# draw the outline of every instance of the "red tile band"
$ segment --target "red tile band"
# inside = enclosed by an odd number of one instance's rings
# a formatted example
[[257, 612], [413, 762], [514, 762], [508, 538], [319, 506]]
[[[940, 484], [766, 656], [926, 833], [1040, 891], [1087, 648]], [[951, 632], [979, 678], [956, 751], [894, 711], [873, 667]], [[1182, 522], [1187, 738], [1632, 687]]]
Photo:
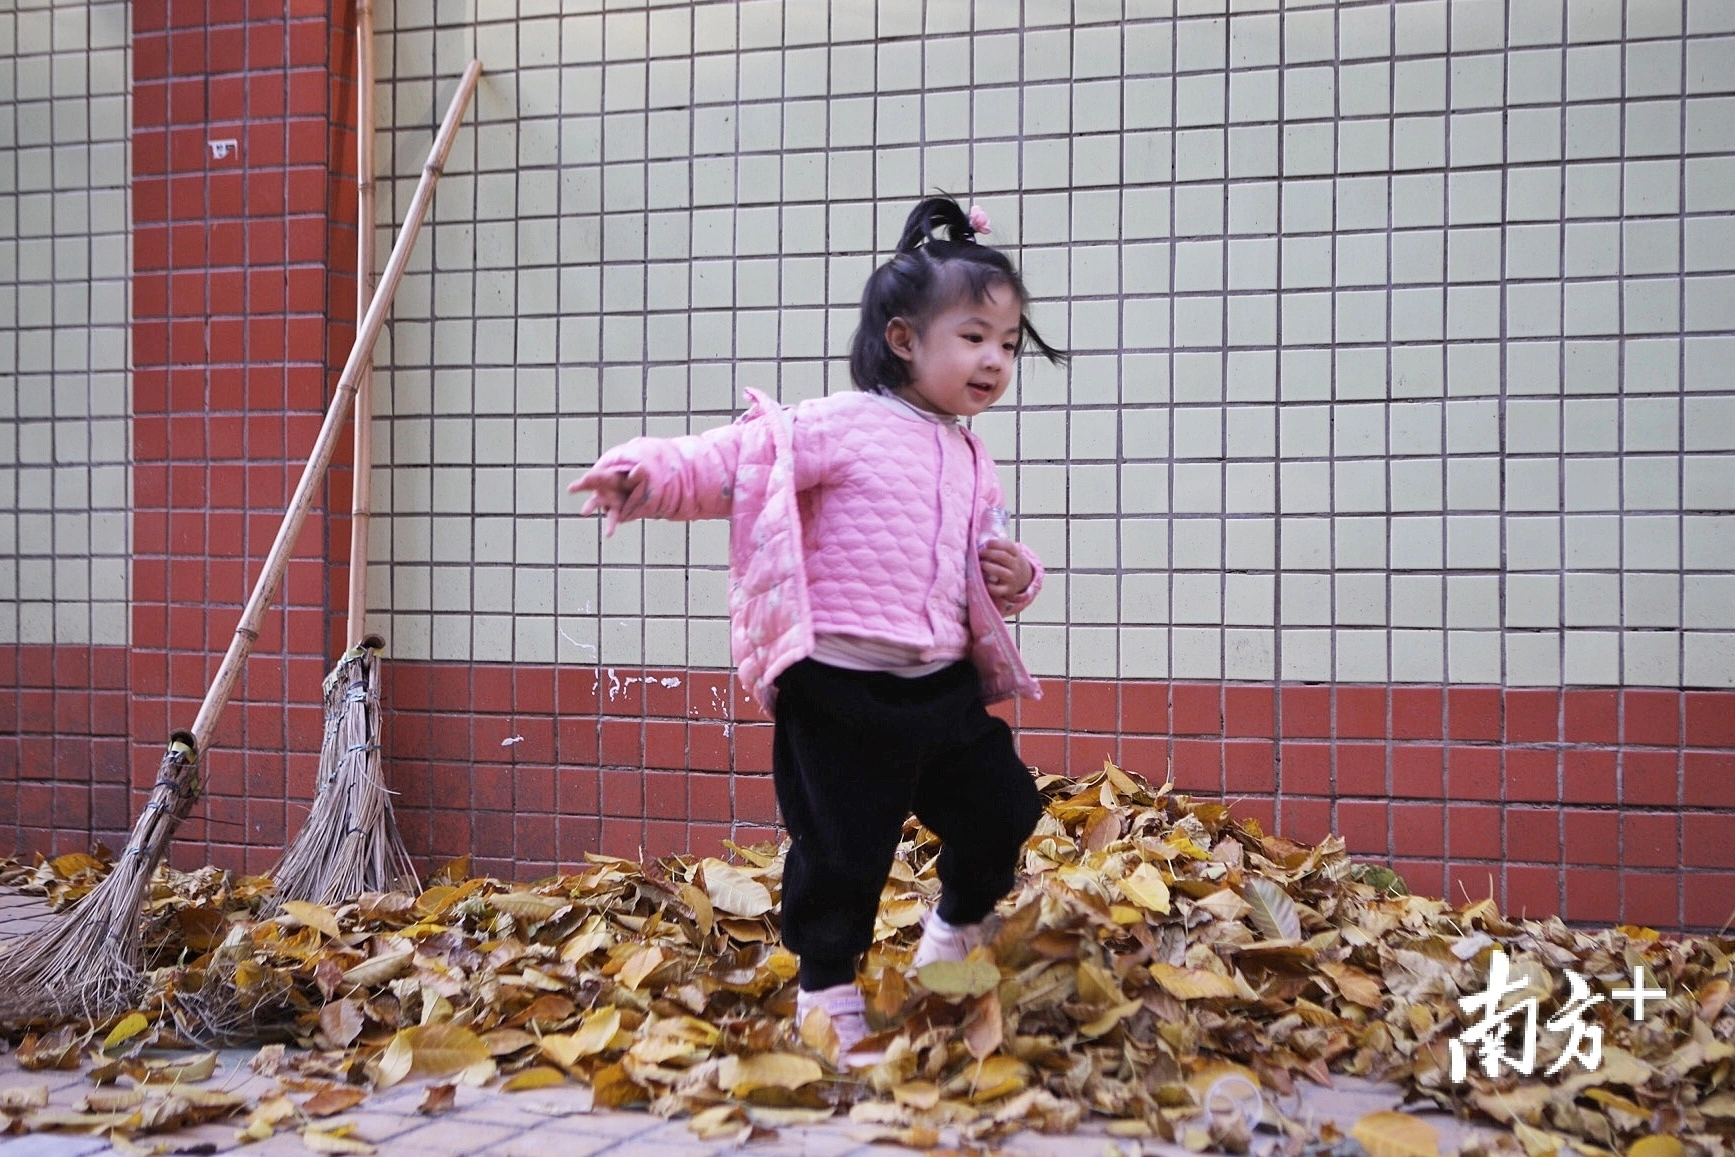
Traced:
[[[1669, 929], [1721, 927], [1735, 905], [1735, 755], [1723, 721], [1735, 718], [1735, 693], [1225, 684], [1049, 680], [1046, 701], [1009, 707], [1023, 757], [1041, 770], [1084, 775], [1108, 760], [1196, 794], [1227, 797], [1238, 814], [1309, 843], [1337, 831], [1357, 856], [1393, 865], [1420, 891], [1450, 887], [1456, 900], [1492, 894], [1505, 910], [1594, 922], [1625, 921]], [[773, 835], [778, 817], [769, 774], [771, 728], [725, 672], [639, 671], [408, 662], [384, 662], [384, 742], [405, 838], [424, 863], [472, 853], [479, 869], [527, 878], [581, 862], [587, 850], [633, 855], [716, 848], [720, 839]], [[154, 647], [0, 647], [0, 837], [23, 852], [81, 850], [97, 839], [117, 848], [154, 773], [168, 731], [191, 720], [216, 656], [160, 642]], [[317, 768], [323, 659], [297, 653], [292, 663], [256, 658], [209, 761], [206, 799], [176, 844], [175, 862], [263, 870], [305, 815]], [[199, 607], [191, 629], [218, 639], [228, 613]], [[1171, 713], [1189, 729], [1166, 734], [1152, 725]], [[1288, 737], [1293, 732], [1354, 731], [1337, 739]], [[1441, 744], [1434, 712], [1458, 738]]]

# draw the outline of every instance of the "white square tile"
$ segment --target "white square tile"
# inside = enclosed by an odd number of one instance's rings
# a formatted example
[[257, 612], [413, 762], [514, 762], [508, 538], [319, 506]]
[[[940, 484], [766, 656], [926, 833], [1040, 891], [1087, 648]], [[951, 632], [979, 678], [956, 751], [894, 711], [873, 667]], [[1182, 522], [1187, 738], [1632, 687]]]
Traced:
[[1714, 576], [1687, 576], [1683, 583], [1683, 625], [1690, 629], [1721, 629], [1728, 623], [1727, 608], [1735, 603], [1735, 576], [1718, 575]]
[[1285, 630], [1280, 633], [1281, 660], [1280, 665], [1282, 679], [1292, 681], [1324, 681], [1333, 678], [1331, 658], [1332, 632], [1325, 630]]
[[1628, 627], [1676, 627], [1680, 625], [1681, 579], [1677, 574], [1644, 574], [1626, 573], [1622, 579], [1623, 624]]
[[1691, 632], [1683, 638], [1684, 655], [1683, 684], [1692, 687], [1725, 688], [1735, 687], [1735, 632]]
[[1645, 632], [1641, 631], [1626, 631], [1622, 633], [1623, 669], [1623, 682], [1628, 685], [1667, 687], [1679, 686], [1680, 635], [1674, 631]]
[[1570, 511], [1593, 511], [1619, 509], [1619, 464], [1617, 459], [1569, 459], [1565, 465], [1565, 508]]
[[[1167, 628], [1124, 627], [1119, 630], [1120, 666], [1119, 677], [1131, 679], [1163, 678], [1169, 676]], [[1155, 769], [1149, 769], [1146, 774], [1155, 774]]]

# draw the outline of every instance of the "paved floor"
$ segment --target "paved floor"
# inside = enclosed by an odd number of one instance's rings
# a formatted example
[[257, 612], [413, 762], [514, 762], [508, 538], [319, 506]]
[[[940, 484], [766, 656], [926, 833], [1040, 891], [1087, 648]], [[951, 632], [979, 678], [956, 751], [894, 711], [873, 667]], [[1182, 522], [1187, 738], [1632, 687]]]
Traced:
[[[369, 1142], [387, 1157], [672, 1157], [720, 1157], [740, 1151], [760, 1157], [907, 1157], [911, 1149], [870, 1142], [871, 1128], [843, 1120], [781, 1131], [776, 1139], [752, 1142], [742, 1150], [732, 1142], [698, 1140], [683, 1119], [665, 1120], [641, 1112], [589, 1111], [589, 1090], [577, 1085], [522, 1092], [459, 1088], [454, 1110], [433, 1118], [417, 1114], [425, 1089], [410, 1083], [369, 1097], [349, 1112], [321, 1121], [321, 1127], [352, 1123], [354, 1138]], [[1008, 1157], [1185, 1157], [1187, 1150], [1161, 1142], [1116, 1140], [1103, 1134], [1103, 1121], [1089, 1121], [1076, 1133], [1063, 1136], [1021, 1133], [999, 1147]], [[1396, 1087], [1341, 1077], [1333, 1089], [1304, 1088], [1299, 1105], [1285, 1105], [1293, 1120], [1321, 1123], [1330, 1119], [1346, 1132], [1363, 1114], [1399, 1107]], [[0, 1157], [76, 1157], [112, 1151], [105, 1140], [67, 1131], [0, 1138]], [[23, 1071], [10, 1053], [0, 1056], [0, 1091], [19, 1086], [47, 1086], [51, 1108], [68, 1109], [92, 1086], [81, 1072]], [[247, 1066], [256, 1049], [234, 1049], [221, 1052], [217, 1073], [200, 1087], [236, 1092], [256, 1101], [280, 1092], [275, 1081], [252, 1073]], [[139, 1145], [174, 1144], [161, 1152], [222, 1152], [237, 1149], [237, 1120], [133, 1139]], [[39, 929], [49, 913], [38, 901], [0, 890], [0, 938]], [[310, 1152], [298, 1134], [286, 1132], [245, 1148], [250, 1157], [282, 1157]], [[1452, 1152], [1477, 1132], [1440, 1113], [1422, 1114], [1441, 1131], [1442, 1152]], [[1254, 1153], [1269, 1149], [1277, 1141], [1274, 1133], [1255, 1136]]]

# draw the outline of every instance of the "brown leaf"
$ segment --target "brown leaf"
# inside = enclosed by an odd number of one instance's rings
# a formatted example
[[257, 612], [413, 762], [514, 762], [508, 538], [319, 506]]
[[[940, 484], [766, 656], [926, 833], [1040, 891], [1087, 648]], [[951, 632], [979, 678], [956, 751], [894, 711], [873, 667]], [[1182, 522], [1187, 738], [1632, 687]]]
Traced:
[[1249, 918], [1266, 940], [1300, 940], [1302, 933], [1299, 915], [1292, 899], [1279, 884], [1261, 877], [1253, 877], [1247, 881], [1242, 893], [1243, 899], [1252, 907]]
[[[74, 1106], [78, 1111], [94, 1113], [116, 1113], [129, 1111], [142, 1105], [146, 1096], [141, 1088], [120, 1089], [116, 1088], [99, 1088], [86, 1093]], [[46, 1088], [44, 1091], [44, 1104], [46, 1104]]]
[[428, 1085], [423, 1100], [416, 1110], [418, 1114], [430, 1116], [439, 1115], [455, 1109], [455, 1085], [448, 1083]]
[[1108, 808], [1097, 808], [1085, 825], [1080, 841], [1082, 847], [1088, 851], [1101, 851], [1120, 838], [1122, 827], [1121, 817], [1114, 811]]
[[319, 1013], [319, 1023], [326, 1037], [338, 1048], [347, 1047], [360, 1033], [366, 1021], [359, 1001], [347, 998], [326, 1004]]
[[321, 1091], [303, 1103], [300, 1107], [303, 1112], [312, 1117], [328, 1117], [344, 1112], [365, 1100], [368, 1095], [364, 1090], [354, 1086], [331, 1086]]
[[493, 894], [488, 899], [489, 905], [499, 911], [504, 912], [525, 923], [539, 923], [550, 919], [571, 906], [569, 902], [526, 890]]
[[34, 1033], [26, 1035], [17, 1047], [16, 1056], [20, 1067], [31, 1071], [76, 1069], [79, 1065], [80, 1051], [86, 1038], [77, 1033], [72, 1025], [64, 1025], [41, 1037]]
[[979, 1061], [995, 1052], [1003, 1042], [1003, 1016], [1000, 1002], [996, 993], [990, 990], [972, 1001], [963, 1026], [964, 1039], [970, 1055]]
[[693, 912], [701, 936], [708, 939], [716, 927], [715, 911], [710, 898], [703, 890], [688, 882], [681, 882], [679, 889], [679, 893], [683, 901]]

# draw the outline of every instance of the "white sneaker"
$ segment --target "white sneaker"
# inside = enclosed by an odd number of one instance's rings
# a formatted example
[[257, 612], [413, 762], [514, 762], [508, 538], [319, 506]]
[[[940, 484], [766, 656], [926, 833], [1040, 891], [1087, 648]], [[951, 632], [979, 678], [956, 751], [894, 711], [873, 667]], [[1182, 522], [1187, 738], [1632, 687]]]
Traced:
[[810, 1012], [816, 1009], [824, 1009], [837, 1038], [839, 1062], [842, 1066], [851, 1068], [868, 1067], [885, 1059], [885, 1052], [856, 1052], [856, 1046], [872, 1033], [865, 1019], [865, 1000], [859, 988], [852, 982], [814, 991], [800, 990], [797, 998], [796, 1025], [798, 1035]]
[[930, 910], [923, 919], [923, 933], [913, 955], [911, 968], [918, 969], [935, 962], [965, 960], [973, 949], [983, 944], [986, 939], [984, 921], [956, 927], [941, 918], [936, 911]]

